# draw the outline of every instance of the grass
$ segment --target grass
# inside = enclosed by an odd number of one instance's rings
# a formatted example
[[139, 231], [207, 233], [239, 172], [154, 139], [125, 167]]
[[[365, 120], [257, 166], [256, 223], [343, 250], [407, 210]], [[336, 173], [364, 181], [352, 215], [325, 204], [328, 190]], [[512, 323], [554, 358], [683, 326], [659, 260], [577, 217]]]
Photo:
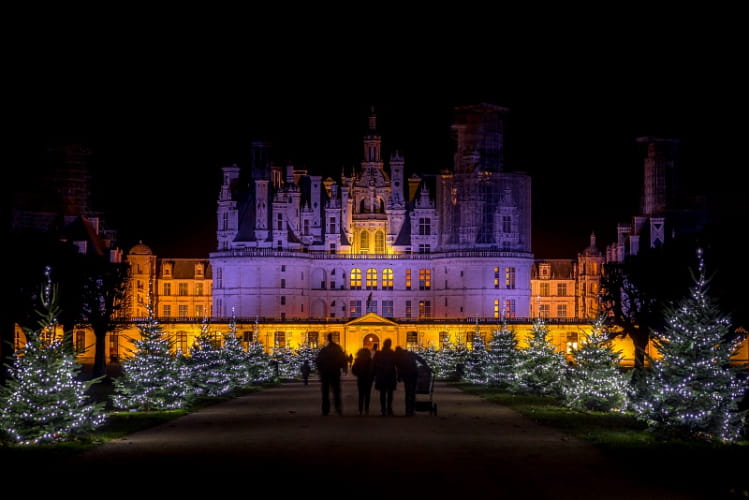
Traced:
[[[220, 402], [258, 391], [277, 384], [268, 383], [241, 388], [228, 395], [220, 397], [201, 397], [194, 399], [187, 408], [176, 410], [150, 411], [115, 411], [109, 407], [107, 411], [107, 421], [88, 436], [80, 439], [66, 442], [31, 445], [0, 445], [0, 463], [13, 463], [17, 466], [25, 464], [60, 461], [109, 441], [121, 438], [131, 433], [160, 425], [197, 410]], [[111, 389], [106, 382], [98, 383], [93, 396], [95, 400], [109, 402], [109, 396]]]
[[636, 476], [646, 476], [650, 482], [672, 490], [713, 499], [749, 498], [749, 441], [745, 440], [730, 444], [675, 440], [665, 440], [648, 431], [645, 424], [630, 414], [605, 412], [578, 412], [565, 407], [552, 398], [507, 394], [482, 386], [459, 383], [458, 387], [466, 392], [477, 395], [490, 402], [507, 406], [540, 424], [554, 428], [592, 444], [600, 449], [626, 471]]

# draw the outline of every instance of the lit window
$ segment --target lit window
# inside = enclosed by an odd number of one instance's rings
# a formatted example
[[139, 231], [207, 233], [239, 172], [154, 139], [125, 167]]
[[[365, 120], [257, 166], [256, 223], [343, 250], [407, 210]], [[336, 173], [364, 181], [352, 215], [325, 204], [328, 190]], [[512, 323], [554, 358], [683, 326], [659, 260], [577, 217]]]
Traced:
[[363, 253], [368, 253], [369, 251], [369, 235], [366, 231], [362, 231], [360, 235], [360, 252]]
[[382, 290], [393, 290], [393, 269], [384, 269], [382, 273]]
[[377, 231], [375, 234], [375, 253], [380, 254], [385, 254], [385, 234], [381, 231]]
[[350, 316], [352, 317], [356, 317], [361, 316], [362, 308], [361, 300], [354, 300], [350, 301]]
[[176, 352], [187, 353], [188, 349], [188, 334], [184, 331], [178, 331], [175, 336], [175, 342], [174, 347]]
[[418, 342], [418, 332], [414, 331], [408, 331], [406, 335], [406, 348], [410, 350], [417, 349], [419, 347]]
[[548, 304], [540, 304], [539, 307], [539, 317], [544, 318], [548, 318], [550, 314], [550, 305]]
[[430, 318], [431, 316], [431, 301], [427, 300], [422, 300], [424, 301], [419, 301], [419, 317], [422, 318]]
[[286, 341], [285, 332], [281, 331], [277, 331], [275, 332], [274, 333], [274, 347], [277, 348], [285, 348], [286, 346]]
[[377, 289], [377, 270], [373, 268], [369, 268], [366, 272], [366, 289], [369, 290]]
[[405, 286], [406, 290], [411, 290], [412, 284], [412, 273], [411, 269], [406, 269], [405, 274], [406, 272], [405, 281]]
[[356, 290], [361, 289], [362, 283], [362, 273], [360, 269], [356, 268], [352, 269], [350, 279], [350, 288]]
[[505, 287], [508, 289], [515, 289], [516, 283], [516, 269], [513, 267], [507, 267], [505, 270]]
[[178, 286], [178, 295], [180, 296], [184, 296], [188, 295], [188, 284], [186, 283], [179, 283]]
[[431, 269], [419, 269], [419, 290], [431, 290]]
[[557, 306], [557, 317], [562, 318], [566, 318], [567, 316], [567, 305], [563, 304], [561, 304]]
[[516, 316], [516, 306], [515, 299], [508, 299], [506, 300], [505, 301], [505, 305], [504, 310], [505, 318], [515, 318]]

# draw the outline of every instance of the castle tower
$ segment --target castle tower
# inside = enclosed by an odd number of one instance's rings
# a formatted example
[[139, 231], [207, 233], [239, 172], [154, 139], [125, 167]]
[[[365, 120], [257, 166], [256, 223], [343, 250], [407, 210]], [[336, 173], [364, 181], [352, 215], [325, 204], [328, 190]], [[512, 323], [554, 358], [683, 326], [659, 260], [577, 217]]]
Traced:
[[679, 141], [675, 139], [667, 139], [655, 137], [640, 137], [635, 140], [646, 147], [646, 153], [643, 166], [643, 183], [641, 205], [641, 214], [647, 216], [658, 215], [669, 209], [679, 208], [678, 203], [679, 188], [678, 181], [678, 157]]

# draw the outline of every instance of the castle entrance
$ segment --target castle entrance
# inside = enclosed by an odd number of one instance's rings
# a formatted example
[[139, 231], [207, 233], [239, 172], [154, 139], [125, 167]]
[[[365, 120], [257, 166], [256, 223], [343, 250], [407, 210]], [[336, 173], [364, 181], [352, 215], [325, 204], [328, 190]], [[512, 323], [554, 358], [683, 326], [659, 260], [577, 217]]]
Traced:
[[370, 349], [371, 351], [375, 351], [379, 349], [380, 344], [380, 340], [377, 334], [369, 333], [364, 336], [363, 343], [363, 347]]

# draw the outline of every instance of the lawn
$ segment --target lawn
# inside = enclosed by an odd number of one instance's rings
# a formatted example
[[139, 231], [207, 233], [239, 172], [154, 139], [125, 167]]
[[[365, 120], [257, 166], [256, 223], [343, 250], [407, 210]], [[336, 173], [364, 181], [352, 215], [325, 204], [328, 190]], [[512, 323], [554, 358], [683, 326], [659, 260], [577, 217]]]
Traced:
[[667, 488], [712, 499], [749, 498], [749, 441], [745, 440], [731, 444], [721, 444], [702, 442], [671, 440], [662, 440], [647, 430], [645, 424], [635, 419], [633, 415], [625, 413], [597, 412], [580, 412], [568, 409], [551, 398], [506, 394], [481, 385], [455, 384], [462, 390], [477, 395], [490, 402], [507, 406], [541, 424], [558, 429], [597, 446], [632, 474], [637, 475], [648, 474], [657, 483]]

